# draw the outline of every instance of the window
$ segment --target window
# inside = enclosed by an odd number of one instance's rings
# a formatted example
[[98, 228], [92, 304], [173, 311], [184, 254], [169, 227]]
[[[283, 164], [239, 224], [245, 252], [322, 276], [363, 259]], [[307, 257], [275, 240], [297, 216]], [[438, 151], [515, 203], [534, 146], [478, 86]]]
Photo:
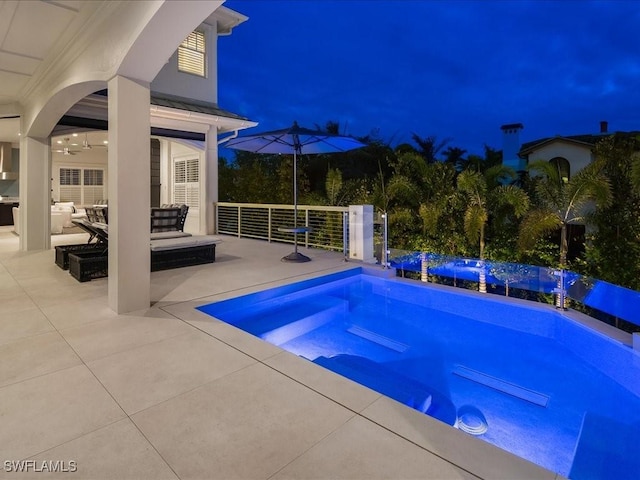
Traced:
[[188, 158], [186, 159], [176, 159], [174, 162], [174, 198], [173, 202], [177, 204], [185, 204], [192, 208], [199, 208], [199, 158]]
[[205, 36], [203, 32], [193, 31], [181, 44], [178, 48], [178, 71], [184, 72], [204, 77], [206, 77], [206, 59]]
[[59, 178], [60, 182], [59, 195], [59, 201], [63, 202], [72, 201], [76, 205], [92, 205], [105, 198], [104, 183], [104, 169], [60, 168]]
[[80, 169], [60, 168], [60, 185], [80, 185]]
[[569, 161], [565, 158], [561, 157], [556, 157], [548, 161], [558, 169], [559, 176], [564, 183], [568, 183], [570, 179], [570, 165]]

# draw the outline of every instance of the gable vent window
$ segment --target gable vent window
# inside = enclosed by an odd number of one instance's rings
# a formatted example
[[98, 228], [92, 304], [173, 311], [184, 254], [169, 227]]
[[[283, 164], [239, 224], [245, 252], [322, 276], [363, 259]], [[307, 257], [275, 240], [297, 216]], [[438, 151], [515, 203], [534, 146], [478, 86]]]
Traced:
[[196, 75], [206, 78], [206, 55], [205, 36], [203, 32], [194, 31], [184, 40], [178, 48], [178, 69], [179, 71]]

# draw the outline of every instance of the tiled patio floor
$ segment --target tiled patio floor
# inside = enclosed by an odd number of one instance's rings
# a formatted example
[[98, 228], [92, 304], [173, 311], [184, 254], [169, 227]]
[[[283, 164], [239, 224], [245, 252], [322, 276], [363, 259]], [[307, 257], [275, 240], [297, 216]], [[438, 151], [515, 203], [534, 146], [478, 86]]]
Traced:
[[[121, 316], [107, 308], [107, 279], [80, 283], [55, 265], [53, 251], [18, 252], [18, 239], [7, 226], [0, 229], [0, 478], [137, 479], [330, 479], [557, 478], [554, 474], [478, 440], [194, 310], [194, 306], [357, 265], [343, 262], [341, 254], [314, 250], [305, 251], [313, 260], [303, 265], [279, 262], [292, 246], [228, 237], [218, 246], [215, 264], [152, 273], [152, 308]], [[78, 472], [46, 474], [32, 471], [54, 461], [75, 462]], [[10, 472], [6, 462], [34, 459], [30, 473]], [[55, 235], [51, 243], [82, 243], [86, 235]]]

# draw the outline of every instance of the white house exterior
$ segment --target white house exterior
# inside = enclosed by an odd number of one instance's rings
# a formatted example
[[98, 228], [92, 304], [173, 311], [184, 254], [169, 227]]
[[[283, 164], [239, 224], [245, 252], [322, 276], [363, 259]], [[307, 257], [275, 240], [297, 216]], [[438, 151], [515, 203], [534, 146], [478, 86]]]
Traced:
[[[149, 307], [150, 299], [149, 230], [151, 137], [159, 142], [161, 203], [173, 203], [176, 195], [172, 172], [176, 161], [195, 159], [197, 184], [191, 185], [192, 200], [197, 203], [189, 229], [206, 234], [213, 231], [213, 203], [217, 198], [217, 148], [220, 135], [256, 125], [248, 120], [217, 108], [217, 36], [228, 34], [247, 18], [222, 6], [223, 0], [173, 1], [168, 0], [130, 1], [90, 1], [62, 0], [54, 2], [4, 0], [0, 5], [0, 141], [9, 142], [19, 150], [20, 250], [50, 249], [50, 204], [53, 196], [60, 195], [60, 184], [52, 179], [63, 167], [105, 168], [104, 187], [109, 204], [109, 306], [119, 314]], [[178, 72], [176, 50], [195, 31], [201, 32], [206, 46], [206, 68], [204, 76]], [[82, 152], [65, 159], [52, 140], [95, 131], [107, 128], [108, 148], [91, 148], [91, 154]]]
[[593, 150], [597, 142], [613, 133], [634, 134], [634, 132], [608, 132], [608, 122], [602, 120], [599, 133], [581, 135], [548, 137], [520, 144], [519, 132], [524, 128], [522, 124], [512, 124], [502, 126], [503, 134], [503, 156], [507, 165], [512, 166], [517, 170], [524, 170], [529, 163], [540, 160], [557, 162], [564, 177], [568, 179], [594, 161], [595, 157]]

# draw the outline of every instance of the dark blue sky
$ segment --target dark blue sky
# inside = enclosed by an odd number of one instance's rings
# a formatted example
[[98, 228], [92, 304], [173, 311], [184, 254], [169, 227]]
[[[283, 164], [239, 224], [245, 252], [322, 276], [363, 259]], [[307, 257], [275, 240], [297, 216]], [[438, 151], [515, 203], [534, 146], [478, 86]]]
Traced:
[[449, 144], [481, 155], [484, 144], [502, 149], [501, 124], [524, 123], [520, 138], [524, 142], [548, 136], [597, 133], [600, 120], [608, 120], [610, 131], [640, 130], [640, 1], [538, 1], [300, 0], [228, 0], [224, 5], [249, 17], [248, 21], [235, 28], [231, 36], [219, 38], [219, 105], [261, 124], [245, 133], [285, 128], [296, 119], [300, 125], [312, 128], [332, 120], [340, 122], [341, 131], [359, 137], [377, 129], [380, 137], [394, 145], [411, 141], [411, 133], [451, 140]]

